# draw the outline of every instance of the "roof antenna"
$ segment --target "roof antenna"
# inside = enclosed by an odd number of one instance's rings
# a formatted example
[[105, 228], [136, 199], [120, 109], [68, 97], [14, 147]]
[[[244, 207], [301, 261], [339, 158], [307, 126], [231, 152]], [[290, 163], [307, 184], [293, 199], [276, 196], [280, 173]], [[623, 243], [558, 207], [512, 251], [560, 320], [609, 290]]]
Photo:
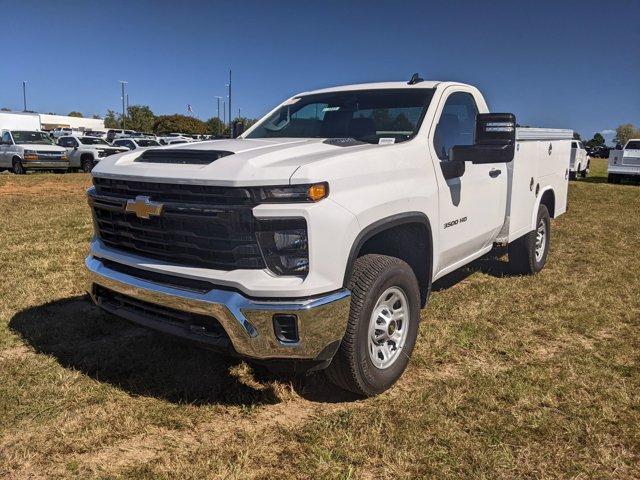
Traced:
[[408, 82], [408, 85], [413, 85], [424, 81], [424, 79], [420, 77], [418, 73], [414, 73], [411, 78]]

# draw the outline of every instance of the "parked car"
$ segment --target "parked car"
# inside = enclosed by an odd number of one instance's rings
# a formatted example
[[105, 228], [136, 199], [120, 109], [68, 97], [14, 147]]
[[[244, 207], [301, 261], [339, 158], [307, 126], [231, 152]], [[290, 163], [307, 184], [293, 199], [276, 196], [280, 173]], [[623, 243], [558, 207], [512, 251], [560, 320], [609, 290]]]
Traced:
[[137, 133], [133, 130], [117, 129], [109, 129], [107, 132], [106, 141], [111, 142], [117, 138], [127, 137], [135, 134]]
[[579, 176], [583, 178], [586, 178], [589, 172], [590, 164], [590, 159], [582, 142], [578, 140], [573, 140], [572, 143], [570, 162], [569, 179], [575, 179]]
[[41, 131], [15, 130], [2, 130], [0, 137], [0, 170], [10, 170], [17, 174], [24, 174], [30, 170], [52, 170], [60, 172], [68, 171], [69, 163], [66, 150], [55, 145], [47, 133]]
[[161, 146], [159, 142], [155, 140], [148, 138], [144, 137], [140, 138], [123, 138], [114, 140], [113, 145], [116, 146], [126, 147], [130, 150], [134, 150], [140, 148], [148, 148], [157, 147]]
[[57, 139], [63, 136], [74, 135], [82, 135], [85, 133], [79, 129], [75, 129], [68, 127], [59, 127], [54, 129], [49, 132], [52, 138]]
[[608, 158], [611, 148], [604, 145], [600, 145], [598, 146], [588, 147], [587, 150], [589, 157], [594, 158]]
[[71, 136], [65, 136], [58, 139], [58, 145], [65, 148], [68, 155], [70, 168], [79, 169], [85, 172], [90, 172], [97, 163], [104, 158], [117, 153], [128, 151], [128, 148], [117, 146], [113, 146], [101, 138], [93, 137]]
[[294, 95], [237, 138], [161, 148], [109, 157], [97, 166], [88, 196], [95, 220], [96, 232], [87, 261], [90, 294], [98, 306], [133, 322], [274, 368], [289, 368], [297, 371], [325, 369], [334, 384], [361, 395], [375, 395], [392, 386], [407, 366], [418, 335], [421, 308], [426, 307], [432, 282], [488, 253], [497, 244], [507, 245], [510, 269], [521, 274], [535, 274], [545, 266], [549, 253], [551, 221], [566, 211], [572, 130], [517, 128], [514, 114], [491, 113], [477, 88], [456, 82], [426, 82], [414, 76], [410, 82], [394, 82], [337, 87]]
[[158, 136], [158, 140], [161, 144], [166, 145], [178, 143], [186, 143], [196, 141], [192, 137], [185, 134], [179, 133], [171, 133], [167, 134]]
[[611, 149], [608, 164], [608, 183], [620, 183], [623, 179], [640, 180], [640, 139], [630, 139], [622, 149]]

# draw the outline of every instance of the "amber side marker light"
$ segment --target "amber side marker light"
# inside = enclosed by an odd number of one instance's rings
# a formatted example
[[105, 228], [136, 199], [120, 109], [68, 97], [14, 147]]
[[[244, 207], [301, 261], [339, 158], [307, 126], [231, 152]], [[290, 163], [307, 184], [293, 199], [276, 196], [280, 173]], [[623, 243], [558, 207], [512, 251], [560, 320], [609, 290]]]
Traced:
[[308, 198], [313, 201], [316, 202], [328, 196], [328, 185], [325, 183], [318, 183], [320, 184], [315, 184], [308, 187]]

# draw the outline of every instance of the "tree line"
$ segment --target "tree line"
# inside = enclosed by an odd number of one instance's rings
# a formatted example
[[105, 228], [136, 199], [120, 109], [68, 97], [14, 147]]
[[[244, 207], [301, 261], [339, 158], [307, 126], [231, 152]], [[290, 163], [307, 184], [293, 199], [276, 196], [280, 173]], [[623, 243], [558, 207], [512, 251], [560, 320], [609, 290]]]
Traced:
[[[127, 129], [148, 133], [165, 133], [176, 132], [195, 135], [229, 136], [229, 126], [224, 124], [219, 118], [213, 117], [204, 121], [192, 116], [178, 114], [168, 115], [155, 115], [148, 105], [132, 105], [127, 108], [127, 114], [124, 119], [124, 123]], [[122, 128], [123, 122], [122, 114], [118, 114], [112, 110], [108, 110], [104, 118], [105, 128]], [[241, 121], [247, 128], [255, 123], [256, 119], [237, 117], [232, 122]]]

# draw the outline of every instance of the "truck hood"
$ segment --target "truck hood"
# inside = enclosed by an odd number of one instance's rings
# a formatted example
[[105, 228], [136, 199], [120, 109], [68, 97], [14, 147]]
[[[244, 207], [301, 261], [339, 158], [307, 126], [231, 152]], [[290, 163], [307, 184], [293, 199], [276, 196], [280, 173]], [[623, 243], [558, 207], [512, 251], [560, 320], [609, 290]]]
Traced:
[[16, 144], [26, 150], [33, 150], [43, 152], [66, 152], [66, 148], [55, 145], [33, 144]]
[[[143, 179], [169, 183], [186, 183], [228, 186], [280, 185], [289, 183], [294, 172], [302, 166], [339, 156], [384, 147], [379, 145], [352, 141], [337, 141], [321, 139], [240, 139], [219, 140], [175, 145], [153, 149], [154, 151], [189, 150], [233, 152], [206, 165], [139, 162], [135, 160], [143, 153], [138, 150], [104, 158], [93, 171], [94, 176], [128, 179]], [[320, 178], [316, 181], [326, 180]]]

